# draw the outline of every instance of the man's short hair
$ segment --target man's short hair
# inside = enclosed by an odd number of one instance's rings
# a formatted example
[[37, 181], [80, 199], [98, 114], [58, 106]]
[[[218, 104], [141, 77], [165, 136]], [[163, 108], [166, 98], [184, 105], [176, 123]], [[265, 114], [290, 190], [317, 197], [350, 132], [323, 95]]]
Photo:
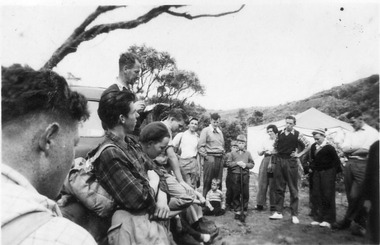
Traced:
[[151, 141], [155, 142], [156, 143], [162, 141], [165, 137], [169, 137], [170, 139], [170, 135], [168, 130], [166, 126], [161, 122], [152, 122], [145, 126], [142, 130], [140, 134], [139, 139], [141, 143], [147, 143]]
[[289, 119], [293, 120], [294, 124], [296, 124], [296, 118], [293, 116], [288, 116], [287, 115], [286, 120]]
[[139, 61], [139, 58], [134, 54], [130, 52], [125, 52], [120, 55], [119, 62], [119, 71], [121, 71], [125, 65], [128, 69], [132, 69], [134, 65], [136, 62], [136, 60]]
[[102, 122], [103, 128], [105, 125], [105, 129], [111, 129], [115, 127], [119, 122], [119, 117], [122, 113], [124, 116], [128, 116], [130, 109], [130, 104], [134, 103], [135, 99], [135, 95], [128, 91], [110, 90], [105, 93], [103, 93], [99, 102], [99, 106], [97, 112]]
[[188, 124], [190, 124], [190, 122], [194, 120], [198, 122], [200, 120], [198, 118], [194, 117], [190, 117], [188, 121]]
[[186, 121], [187, 117], [187, 116], [183, 109], [177, 108], [173, 108], [175, 109], [172, 109], [168, 112], [167, 117], [169, 118], [173, 118], [177, 121]]
[[279, 133], [278, 132], [278, 129], [276, 125], [272, 124], [271, 124], [267, 126], [267, 130], [272, 129], [275, 134]]
[[212, 113], [210, 116], [210, 117], [212, 120], [216, 120], [220, 119], [220, 115], [217, 113]]
[[54, 118], [59, 118], [61, 122], [69, 122], [86, 120], [89, 116], [86, 99], [83, 95], [71, 90], [63, 77], [50, 70], [44, 70], [36, 71], [29, 67], [24, 67], [18, 64], [6, 68], [2, 66], [2, 123], [3, 125], [26, 116], [41, 113], [48, 115]]
[[356, 118], [362, 117], [362, 113], [358, 110], [354, 110], [352, 111], [349, 113], [348, 113], [346, 117], [348, 118], [346, 119]]

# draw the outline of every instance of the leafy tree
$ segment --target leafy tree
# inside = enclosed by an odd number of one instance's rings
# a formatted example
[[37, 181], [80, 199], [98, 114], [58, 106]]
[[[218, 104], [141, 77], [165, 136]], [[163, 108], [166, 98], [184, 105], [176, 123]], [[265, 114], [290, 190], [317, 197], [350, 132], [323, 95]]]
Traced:
[[256, 110], [255, 110], [251, 117], [248, 118], [248, 125], [259, 125], [263, 123], [263, 116], [264, 116], [263, 112]]

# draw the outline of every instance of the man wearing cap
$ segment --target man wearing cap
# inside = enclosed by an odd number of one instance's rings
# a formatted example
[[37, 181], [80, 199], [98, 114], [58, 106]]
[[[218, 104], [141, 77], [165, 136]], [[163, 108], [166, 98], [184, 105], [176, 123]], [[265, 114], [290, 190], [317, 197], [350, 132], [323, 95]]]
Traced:
[[231, 179], [232, 173], [230, 168], [228, 168], [227, 161], [230, 156], [232, 153], [233, 152], [237, 152], [239, 148], [236, 140], [232, 140], [231, 143], [231, 151], [226, 154], [225, 157], [225, 165], [223, 166], [227, 167], [227, 174], [225, 182], [226, 190], [226, 210], [231, 209], [232, 209], [232, 196]]
[[324, 129], [317, 129], [312, 132], [315, 141], [310, 148], [310, 154], [311, 162], [310, 167], [313, 172], [313, 176], [312, 178], [313, 184], [312, 195], [314, 200], [313, 207], [315, 207], [317, 217], [313, 217], [312, 225], [318, 225], [322, 227], [330, 228], [332, 223], [336, 220], [335, 191], [335, 180], [337, 172], [341, 171], [340, 164], [340, 160], [334, 147], [327, 142]]
[[[269, 218], [273, 220], [283, 219], [283, 213], [282, 215], [285, 193], [286, 185], [288, 185], [290, 193], [290, 205], [293, 224], [299, 224], [298, 213], [298, 205], [299, 201], [298, 196], [298, 167], [299, 157], [306, 153], [310, 144], [301, 133], [294, 129], [297, 120], [292, 116], [287, 116], [285, 120], [286, 124], [285, 129], [279, 132], [275, 145], [275, 149], [277, 153], [274, 158], [276, 159], [271, 164], [276, 164], [274, 171], [274, 183], [276, 195], [276, 211]], [[301, 152], [297, 153], [299, 148], [304, 148]]]
[[177, 134], [174, 138], [172, 142], [173, 148], [177, 149], [177, 153], [180, 156], [179, 161], [180, 166], [186, 176], [185, 179], [192, 188], [197, 189], [197, 183], [200, 178], [200, 170], [199, 163], [197, 159], [198, 152], [197, 148], [199, 139], [199, 136], [197, 132], [198, 126], [198, 119], [192, 116], [189, 121], [188, 128], [185, 132], [181, 132]]
[[344, 169], [344, 179], [346, 192], [348, 203], [348, 207], [343, 220], [334, 224], [332, 228], [342, 229], [349, 228], [352, 221], [354, 221], [364, 228], [366, 222], [364, 209], [362, 208], [363, 200], [362, 191], [361, 191], [364, 179], [368, 156], [369, 148], [379, 137], [378, 131], [365, 123], [361, 112], [355, 109], [346, 116], [355, 131], [347, 135], [342, 145], [342, 149], [348, 159]]
[[[232, 173], [231, 178], [232, 200], [232, 207], [235, 212], [235, 219], [240, 219], [240, 215], [243, 210], [241, 210], [242, 203], [241, 202], [241, 192], [243, 195], [243, 206], [246, 211], [248, 207], [249, 195], [249, 169], [252, 169], [254, 166], [254, 162], [250, 152], [245, 149], [246, 145], [246, 137], [243, 135], [238, 135], [236, 140], [238, 145], [238, 151], [234, 152], [229, 155], [227, 162], [228, 167]], [[241, 184], [241, 178], [244, 181]], [[243, 184], [243, 190], [241, 187]]]
[[[211, 116], [211, 121], [210, 125], [202, 130], [198, 146], [198, 151], [201, 156], [204, 157], [203, 172], [204, 172], [203, 179], [204, 180], [203, 187], [203, 195], [205, 198], [207, 194], [211, 187], [211, 182], [213, 178], [222, 180], [223, 174], [223, 156], [225, 152], [224, 147], [224, 139], [222, 131], [219, 127], [220, 119], [220, 115], [217, 113], [213, 113]], [[222, 186], [221, 184], [219, 188], [221, 190]]]

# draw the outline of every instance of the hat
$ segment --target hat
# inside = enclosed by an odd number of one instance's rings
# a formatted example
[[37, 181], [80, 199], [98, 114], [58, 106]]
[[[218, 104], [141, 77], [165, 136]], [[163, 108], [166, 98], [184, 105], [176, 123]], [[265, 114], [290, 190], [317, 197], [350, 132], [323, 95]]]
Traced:
[[326, 133], [324, 129], [320, 128], [319, 129], [315, 129], [312, 133], [313, 135], [318, 134], [319, 134], [325, 137], [326, 135]]
[[237, 141], [241, 141], [246, 142], [246, 137], [243, 135], [238, 135], [236, 139]]
[[232, 142], [231, 140], [231, 146], [238, 146], [237, 141], [233, 140]]

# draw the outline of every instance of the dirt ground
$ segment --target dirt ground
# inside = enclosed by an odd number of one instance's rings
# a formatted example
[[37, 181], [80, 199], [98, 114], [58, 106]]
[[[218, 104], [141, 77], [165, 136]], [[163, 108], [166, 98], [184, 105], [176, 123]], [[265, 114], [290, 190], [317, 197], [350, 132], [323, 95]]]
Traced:
[[[300, 223], [296, 225], [291, 223], [291, 217], [289, 208], [285, 208], [283, 220], [269, 220], [270, 210], [259, 211], [253, 210], [256, 204], [257, 184], [257, 176], [252, 173], [250, 177], [250, 197], [248, 210], [245, 224], [239, 221], [235, 220], [233, 212], [229, 211], [223, 216], [206, 216], [207, 219], [215, 221], [220, 230], [218, 237], [214, 240], [213, 244], [219, 245], [268, 244], [364, 244], [364, 238], [352, 235], [349, 230], [337, 231], [325, 228], [311, 226], [312, 219], [308, 215], [310, 211], [308, 201], [308, 187], [300, 188], [299, 197], [299, 217]], [[345, 193], [341, 194], [337, 193], [336, 198], [337, 216], [337, 220], [341, 220], [347, 207], [347, 202], [345, 198]], [[285, 196], [285, 206], [289, 206], [289, 193], [287, 192]], [[225, 185], [222, 190], [225, 192]]]

